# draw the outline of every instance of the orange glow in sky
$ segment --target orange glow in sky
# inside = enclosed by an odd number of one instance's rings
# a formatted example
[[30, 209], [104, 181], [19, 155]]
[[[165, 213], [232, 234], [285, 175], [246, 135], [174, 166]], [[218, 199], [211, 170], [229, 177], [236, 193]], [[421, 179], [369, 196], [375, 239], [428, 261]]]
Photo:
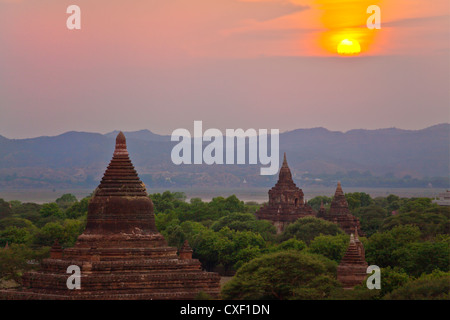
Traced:
[[[377, 40], [377, 35], [381, 30], [367, 28], [367, 19], [371, 16], [367, 12], [367, 8], [372, 5], [377, 5], [381, 7], [383, 1], [367, 0], [316, 0], [318, 7], [322, 12], [321, 23], [325, 30], [318, 35], [318, 43], [321, 49], [332, 54], [338, 54], [338, 47], [342, 50], [348, 50], [353, 51], [359, 49], [353, 54], [360, 53], [371, 53], [371, 49]], [[352, 40], [353, 46], [348, 43], [343, 40]]]

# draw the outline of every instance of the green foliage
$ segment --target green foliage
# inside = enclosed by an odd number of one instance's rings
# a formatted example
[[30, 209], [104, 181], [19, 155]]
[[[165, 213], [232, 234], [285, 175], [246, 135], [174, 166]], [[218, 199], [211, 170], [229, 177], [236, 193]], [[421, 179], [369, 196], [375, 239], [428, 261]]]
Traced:
[[85, 197], [80, 201], [75, 202], [66, 209], [65, 214], [69, 219], [76, 219], [82, 217], [86, 217], [87, 215], [88, 210], [88, 206], [90, 199], [90, 197]]
[[329, 235], [321, 235], [314, 238], [311, 242], [309, 246], [309, 250], [311, 253], [320, 254], [326, 257], [339, 263], [345, 254], [349, 243], [349, 237], [345, 234], [340, 234], [335, 236]]
[[26, 219], [32, 222], [33, 223], [35, 223], [41, 219], [40, 210], [42, 206], [38, 204], [32, 203], [15, 203], [15, 204], [11, 206], [13, 212], [13, 216], [16, 217]]
[[353, 290], [350, 290], [337, 287], [332, 289], [329, 296], [329, 300], [380, 300], [380, 290], [373, 289], [373, 290], [368, 289], [366, 285], [362, 284], [353, 288]]
[[10, 203], [7, 202], [2, 199], [0, 199], [0, 219], [3, 218], [11, 216], [13, 212], [12, 211]]
[[26, 228], [18, 228], [15, 226], [10, 226], [1, 231], [0, 234], [0, 238], [3, 243], [5, 242], [18, 244], [30, 244], [32, 240], [32, 233]]
[[407, 273], [413, 276], [418, 276], [424, 273], [426, 274], [434, 271], [432, 270], [438, 269], [445, 272], [449, 271], [450, 265], [450, 252], [448, 243], [437, 241], [428, 241], [424, 242], [417, 242], [411, 243], [399, 250], [399, 265], [403, 267]]
[[[442, 279], [449, 276], [450, 240], [450, 208], [436, 206], [427, 198], [403, 198], [393, 195], [371, 199], [366, 193], [352, 193], [346, 195], [355, 215], [360, 219], [362, 229], [369, 238], [359, 238], [364, 244], [367, 262], [381, 267], [382, 290], [368, 290], [364, 284], [352, 290], [343, 290], [336, 281], [335, 268], [348, 247], [348, 237], [336, 224], [320, 219], [307, 217], [290, 224], [282, 234], [277, 236], [274, 227], [270, 222], [257, 220], [253, 214], [260, 205], [256, 203], [244, 203], [234, 196], [226, 198], [218, 196], [208, 203], [194, 197], [187, 203], [185, 193], [167, 191], [150, 195], [155, 207], [155, 220], [157, 228], [164, 236], [170, 246], [180, 248], [186, 239], [193, 249], [193, 257], [199, 259], [205, 269], [226, 274], [238, 270], [236, 276], [224, 287], [225, 297], [250, 299], [380, 299], [384, 297], [401, 298], [445, 298]], [[0, 199], [0, 277], [20, 279], [20, 275], [34, 266], [26, 262], [45, 255], [56, 238], [65, 247], [73, 247], [78, 236], [84, 230], [90, 197], [77, 201], [73, 195], [65, 194], [54, 202], [42, 205], [15, 201], [5, 202]], [[319, 196], [310, 200], [309, 204], [317, 210], [322, 200], [327, 207], [332, 198]], [[8, 241], [11, 250], [1, 250]], [[427, 289], [425, 285], [426, 280], [433, 284]], [[390, 213], [395, 210], [396, 216]]]
[[50, 222], [48, 223], [38, 231], [34, 239], [34, 245], [39, 246], [52, 246], [56, 239], [61, 245], [65, 247], [69, 247], [74, 245], [78, 236], [81, 234], [84, 229], [85, 225], [83, 221], [67, 219], [62, 222], [64, 223], [56, 222]]
[[371, 236], [366, 247], [366, 258], [369, 264], [374, 264], [383, 267], [398, 267], [403, 269], [411, 276], [418, 276], [424, 273], [429, 273], [436, 269], [443, 271], [448, 271], [450, 264], [450, 254], [448, 237], [440, 237], [433, 241], [421, 241], [421, 232], [417, 226], [405, 225], [407, 226], [396, 226], [391, 230], [381, 233], [377, 233]]
[[369, 236], [375, 233], [380, 230], [384, 223], [385, 219], [391, 216], [385, 209], [379, 206], [375, 205], [371, 205], [366, 207], [362, 207], [354, 211], [354, 215], [360, 219], [361, 228], [367, 236]]
[[419, 240], [421, 235], [419, 228], [415, 226], [397, 226], [391, 230], [381, 233], [376, 233], [371, 236], [365, 249], [367, 263], [377, 265], [381, 268], [391, 266], [391, 267], [400, 266], [399, 260], [401, 255], [398, 251], [399, 249], [404, 247], [408, 244]]
[[405, 284], [410, 281], [410, 277], [403, 269], [387, 267], [381, 269], [381, 297], [397, 289]]
[[385, 219], [382, 226], [382, 230], [389, 230], [396, 226], [405, 225], [414, 225], [419, 227], [422, 233], [423, 239], [432, 239], [438, 234], [446, 234], [450, 233], [450, 208], [440, 207], [442, 208], [436, 208], [426, 209], [422, 212], [416, 211], [401, 213], [397, 215], [389, 217]]
[[365, 207], [370, 205], [374, 202], [373, 201], [369, 194], [362, 192], [357, 192], [353, 193], [349, 193], [345, 194], [346, 199], [348, 203], [350, 211], [354, 211], [356, 209], [361, 207]]
[[390, 300], [448, 300], [450, 291], [450, 275], [449, 274], [439, 277], [427, 277], [427, 276], [411, 281], [387, 294], [383, 299]]
[[12, 218], [8, 218], [0, 219], [0, 231], [9, 227], [26, 228], [32, 230], [30, 229], [35, 229], [35, 228], [31, 221], [22, 218], [18, 218], [10, 217]]
[[292, 250], [301, 251], [305, 249], [307, 247], [304, 241], [298, 240], [294, 238], [292, 238], [290, 239], [285, 241], [280, 243], [280, 244], [275, 246], [273, 249], [273, 251], [281, 251]]
[[329, 207], [331, 203], [332, 199], [331, 197], [323, 196], [316, 196], [308, 201], [308, 204], [316, 211], [318, 211], [320, 208], [322, 201], [325, 207]]
[[266, 254], [250, 261], [242, 266], [237, 272], [233, 279], [224, 285], [222, 295], [224, 299], [288, 299], [320, 297], [326, 297], [331, 287], [337, 284], [333, 281], [337, 264], [319, 255], [315, 255], [289, 250], [290, 251]]
[[31, 270], [35, 265], [28, 262], [35, 260], [37, 262], [48, 256], [49, 248], [43, 248], [39, 250], [32, 250], [27, 246], [23, 244], [13, 244], [6, 250], [0, 250], [0, 279], [12, 279], [20, 283], [21, 279], [22, 273], [28, 270]]
[[436, 208], [439, 206], [437, 205], [432, 203], [432, 199], [430, 198], [411, 198], [407, 199], [403, 199], [402, 204], [398, 210], [402, 213], [414, 211], [419, 212], [424, 212], [429, 209]]
[[311, 217], [307, 217], [296, 220], [296, 222], [289, 224], [283, 232], [279, 237], [280, 241], [284, 241], [290, 238], [295, 238], [303, 241], [308, 244], [316, 237], [322, 234], [325, 235], [335, 235], [344, 233], [335, 223], [329, 222], [322, 219]]
[[55, 202], [62, 210], [66, 209], [75, 203], [79, 202], [78, 201], [76, 197], [72, 194], [64, 194], [59, 198], [55, 200]]
[[65, 217], [64, 213], [56, 203], [45, 203], [47, 204], [43, 204], [40, 210], [41, 217], [45, 218], [48, 217], [52, 217], [63, 218]]
[[225, 227], [238, 231], [251, 231], [259, 234], [266, 240], [272, 240], [276, 233], [276, 229], [269, 221], [261, 220], [257, 220], [253, 214], [247, 213], [241, 213], [235, 212], [222, 217], [211, 225], [211, 230], [218, 231]]

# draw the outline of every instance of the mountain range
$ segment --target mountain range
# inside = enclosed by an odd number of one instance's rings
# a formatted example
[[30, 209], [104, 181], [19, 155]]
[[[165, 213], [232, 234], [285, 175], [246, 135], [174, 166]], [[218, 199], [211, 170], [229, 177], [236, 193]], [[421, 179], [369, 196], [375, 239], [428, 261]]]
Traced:
[[[382, 180], [384, 184], [401, 180], [428, 182], [433, 177], [448, 187], [450, 144], [450, 124], [445, 123], [418, 130], [405, 130], [394, 128], [371, 130], [358, 129], [345, 132], [331, 131], [324, 128], [301, 129], [280, 133], [280, 165], [283, 152], [287, 152], [287, 159], [297, 184], [303, 185], [320, 184], [331, 185], [338, 179], [353, 177], [359, 182], [351, 180], [353, 184], [363, 184]], [[70, 131], [57, 136], [49, 137], [45, 136], [26, 139], [9, 139], [0, 135], [0, 189], [96, 187], [112, 156], [117, 130], [106, 134]], [[148, 130], [125, 132], [131, 158], [142, 180], [150, 187], [189, 186], [207, 187], [222, 186], [234, 187], [241, 186], [270, 186], [276, 181], [277, 176], [261, 176], [259, 172], [261, 165], [174, 165], [171, 161], [171, 150], [178, 142], [171, 142], [169, 135], [159, 135]]]

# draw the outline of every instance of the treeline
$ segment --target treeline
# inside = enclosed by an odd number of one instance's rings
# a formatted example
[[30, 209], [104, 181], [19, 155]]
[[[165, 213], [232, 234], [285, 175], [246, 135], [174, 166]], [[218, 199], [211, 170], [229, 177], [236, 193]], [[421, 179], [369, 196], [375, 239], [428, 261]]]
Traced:
[[393, 173], [389, 173], [380, 176], [374, 175], [369, 171], [362, 172], [353, 170], [346, 172], [339, 172], [332, 174], [316, 174], [306, 173], [301, 176], [302, 185], [313, 185], [334, 186], [337, 181], [341, 181], [342, 184], [348, 187], [361, 187], [384, 188], [450, 188], [450, 177], [434, 177], [414, 178], [408, 175], [401, 177], [396, 177]]
[[[260, 205], [252, 202], [244, 203], [235, 196], [214, 198], [209, 203], [195, 197], [188, 202], [184, 193], [167, 191], [149, 195], [154, 204], [156, 226], [170, 245], [180, 248], [186, 239], [193, 249], [193, 256], [201, 261], [204, 269], [218, 272], [224, 276], [234, 276], [223, 286], [222, 297], [230, 299], [442, 299], [448, 299], [450, 274], [450, 239], [449, 208], [436, 206], [429, 198], [401, 198], [394, 196], [371, 198], [367, 193], [350, 193], [346, 195], [352, 213], [360, 218], [362, 229], [367, 236], [360, 238], [365, 247], [367, 263], [381, 267], [382, 290], [369, 290], [363, 285], [353, 290], [343, 290], [336, 279], [336, 268], [348, 248], [349, 238], [337, 225], [318, 218], [303, 218], [289, 225], [283, 233], [277, 235], [274, 226], [267, 221], [256, 220], [254, 213]], [[41, 204], [0, 201], [0, 247], [4, 247], [8, 242], [9, 250], [0, 250], [0, 278], [19, 281], [23, 271], [39, 266], [34, 263], [47, 256], [50, 247], [56, 239], [64, 247], [73, 246], [78, 236], [85, 228], [89, 196], [79, 201], [72, 195], [66, 194], [51, 203]], [[322, 196], [310, 199], [310, 203], [317, 211], [322, 201], [328, 209], [332, 198]]]
[[[272, 187], [277, 181], [277, 176], [260, 176], [258, 170], [247, 165], [242, 165], [239, 172], [235, 172], [224, 167], [219, 169], [208, 166], [201, 172], [170, 172], [164, 171], [140, 175], [143, 182], [150, 188], [211, 187], [217, 186], [234, 187], [244, 186], [251, 187]], [[375, 175], [368, 171], [364, 172], [353, 170], [346, 172], [339, 172], [332, 174], [322, 174], [304, 173], [300, 175], [298, 179], [303, 186], [318, 186], [335, 187], [337, 180], [348, 187], [391, 188], [450, 188], [450, 177], [432, 177], [414, 178], [408, 175], [397, 177], [392, 173], [381, 175]], [[48, 177], [42, 174], [36, 177], [30, 177], [23, 174], [14, 173], [6, 175], [0, 175], [0, 189], [17, 188], [57, 188], [61, 189], [78, 187], [89, 188], [94, 188], [98, 183], [93, 175], [89, 175], [75, 179], [68, 176], [58, 176], [55, 172], [55, 176]]]

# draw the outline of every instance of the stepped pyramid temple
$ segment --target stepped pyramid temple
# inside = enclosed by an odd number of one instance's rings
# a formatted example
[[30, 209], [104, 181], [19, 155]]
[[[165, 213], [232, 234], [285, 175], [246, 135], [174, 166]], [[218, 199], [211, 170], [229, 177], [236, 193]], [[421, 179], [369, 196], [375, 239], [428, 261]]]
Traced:
[[286, 153], [284, 153], [284, 158], [282, 166], [279, 173], [279, 179], [275, 186], [269, 190], [269, 202], [258, 210], [256, 213], [256, 218], [270, 221], [277, 228], [277, 232], [281, 233], [289, 223], [293, 222], [300, 218], [308, 216], [315, 216], [316, 214], [312, 208], [304, 199], [303, 191], [297, 187], [293, 180], [291, 172], [286, 159]]
[[[192, 259], [192, 250], [186, 242], [178, 255], [176, 248], [167, 246], [165, 239], [156, 229], [152, 203], [129, 158], [124, 134], [120, 132], [117, 137], [114, 155], [104, 175], [89, 204], [86, 229], [79, 237], [74, 247], [63, 249], [56, 242], [51, 251], [51, 258], [43, 260], [40, 271], [26, 273], [23, 277], [23, 289], [12, 291], [6, 290], [0, 291], [0, 299], [99, 299], [118, 300], [133, 299], [193, 299], [200, 291], [217, 298], [220, 290], [219, 283], [219, 274], [202, 271], [200, 263], [197, 259]], [[81, 289], [68, 289], [67, 282], [71, 274], [67, 272], [68, 266], [77, 265], [81, 270]]]
[[335, 194], [332, 200], [329, 212], [321, 211], [319, 217], [337, 224], [348, 234], [354, 233], [356, 227], [359, 233], [359, 234], [363, 235], [360, 228], [360, 224], [359, 219], [355, 217], [350, 213], [347, 201], [341, 186], [340, 182], [338, 182]]
[[341, 261], [337, 269], [337, 280], [341, 282], [344, 288], [349, 289], [353, 288], [354, 286], [359, 285], [363, 283], [367, 276], [367, 272], [368, 264], [365, 259], [365, 254], [363, 245], [359, 239], [358, 235], [357, 228], [355, 228], [355, 237], [352, 233], [350, 236], [350, 243], [345, 255]]

